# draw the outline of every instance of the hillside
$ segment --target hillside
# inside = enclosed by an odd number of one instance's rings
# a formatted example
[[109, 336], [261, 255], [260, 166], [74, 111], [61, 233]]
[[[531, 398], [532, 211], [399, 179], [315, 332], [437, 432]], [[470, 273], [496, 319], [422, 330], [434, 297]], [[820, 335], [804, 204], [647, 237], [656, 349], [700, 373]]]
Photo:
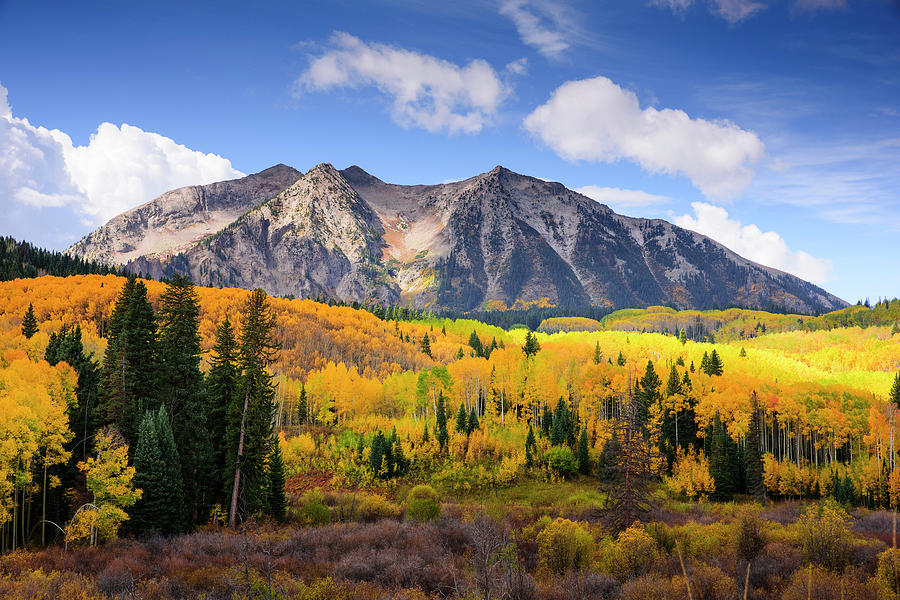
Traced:
[[729, 306], [772, 308], [808, 314], [843, 308], [847, 303], [796, 277], [746, 260], [711, 239], [663, 221], [626, 217], [559, 184], [518, 174], [501, 167], [463, 181], [437, 185], [404, 186], [386, 183], [355, 166], [341, 171], [322, 163], [283, 189], [277, 189], [294, 175], [281, 165], [277, 182], [241, 202], [233, 195], [232, 209], [208, 215], [196, 206], [197, 187], [173, 192], [121, 216], [69, 249], [69, 253], [128, 265], [129, 270], [159, 278], [178, 273], [189, 274], [198, 284], [266, 289], [270, 294], [408, 305], [436, 310], [517, 309], [542, 306], [631, 308], [658, 305], [706, 309]]

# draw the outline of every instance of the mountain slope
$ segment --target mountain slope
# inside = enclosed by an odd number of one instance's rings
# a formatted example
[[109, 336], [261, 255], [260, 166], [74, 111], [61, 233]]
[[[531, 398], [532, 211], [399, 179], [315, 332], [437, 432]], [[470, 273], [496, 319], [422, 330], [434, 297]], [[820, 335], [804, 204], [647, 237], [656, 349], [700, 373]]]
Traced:
[[66, 252], [110, 265], [123, 264], [142, 256], [170, 256], [190, 247], [202, 239], [220, 230], [254, 207], [283, 190], [299, 178], [302, 173], [280, 163], [261, 172], [237, 179], [200, 186], [189, 186], [170, 191], [143, 205], [119, 215], [69, 248]]
[[[281, 192], [234, 219], [219, 231], [188, 243], [175, 252], [149, 254], [132, 259], [127, 268], [159, 277], [182, 271], [201, 284], [259, 287], [278, 295], [335, 297], [350, 301], [402, 302], [421, 308], [456, 309], [599, 305], [617, 308], [668, 304], [680, 308], [706, 308], [732, 306], [779, 307], [802, 313], [822, 312], [846, 306], [845, 302], [792, 275], [748, 261], [709, 238], [662, 221], [626, 217], [559, 184], [521, 175], [500, 167], [463, 181], [437, 185], [404, 186], [386, 183], [355, 166], [340, 171], [322, 163]], [[89, 235], [74, 252], [89, 255], [96, 251]]]

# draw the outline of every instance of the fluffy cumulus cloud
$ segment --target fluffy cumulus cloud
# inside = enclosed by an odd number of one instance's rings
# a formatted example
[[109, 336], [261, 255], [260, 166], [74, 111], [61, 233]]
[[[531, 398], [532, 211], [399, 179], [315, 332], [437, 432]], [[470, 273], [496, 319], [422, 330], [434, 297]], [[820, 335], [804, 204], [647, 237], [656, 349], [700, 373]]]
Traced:
[[626, 211], [637, 208], [644, 208], [668, 203], [672, 200], [665, 196], [651, 194], [640, 190], [632, 190], [613, 187], [605, 187], [590, 185], [574, 190], [596, 201], [607, 205], [619, 212]]
[[603, 76], [591, 79], [567, 82], [555, 90], [548, 101], [525, 118], [524, 127], [561, 156], [569, 160], [612, 162], [622, 159], [633, 161], [649, 172], [686, 175], [705, 196], [720, 199], [730, 199], [740, 194], [750, 183], [754, 174], [753, 165], [764, 156], [764, 145], [754, 133], [742, 129], [730, 122], [693, 119], [681, 110], [669, 109], [641, 108], [637, 96]]
[[309, 67], [296, 82], [297, 92], [326, 91], [337, 88], [372, 86], [392, 99], [392, 117], [400, 125], [406, 127], [418, 127], [434, 133], [477, 133], [494, 118], [500, 105], [509, 94], [509, 90], [492, 67], [484, 60], [472, 60], [463, 67], [429, 55], [377, 43], [367, 43], [347, 33], [337, 32], [331, 36], [330, 47], [325, 53], [312, 59]]
[[17, 202], [35, 208], [70, 206], [91, 225], [99, 224], [128, 209], [143, 203], [168, 190], [187, 185], [203, 184], [243, 176], [228, 160], [216, 155], [194, 151], [163, 136], [125, 124], [118, 127], [110, 123], [102, 123], [85, 146], [76, 146], [65, 132], [32, 125], [26, 118], [14, 116], [7, 98], [7, 90], [0, 85], [0, 194]]
[[727, 212], [724, 208], [696, 201], [692, 206], [694, 213], [675, 217], [674, 222], [681, 227], [703, 234], [717, 241], [742, 256], [761, 264], [779, 269], [820, 285], [829, 281], [832, 268], [832, 261], [816, 258], [803, 251], [791, 250], [783, 238], [775, 231], [763, 232], [755, 224], [743, 225], [740, 221], [730, 218]]
[[571, 28], [565, 12], [561, 6], [545, 0], [503, 0], [500, 4], [500, 13], [512, 21], [523, 43], [533, 47], [546, 57], [553, 59], [559, 58], [570, 46], [567, 40], [567, 30]]

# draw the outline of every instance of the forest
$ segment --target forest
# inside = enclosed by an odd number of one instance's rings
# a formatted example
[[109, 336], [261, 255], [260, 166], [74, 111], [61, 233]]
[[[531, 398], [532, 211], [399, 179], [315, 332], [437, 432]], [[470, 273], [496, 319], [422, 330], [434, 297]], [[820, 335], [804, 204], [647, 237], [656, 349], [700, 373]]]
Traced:
[[900, 403], [900, 300], [885, 300], [815, 317], [754, 310], [679, 311], [662, 306], [603, 314], [545, 312], [525, 323], [485, 323], [469, 315], [444, 316], [398, 309], [269, 297], [261, 291], [196, 287], [183, 277], [161, 282], [101, 273], [16, 279], [0, 285], [0, 597], [33, 598], [758, 598], [900, 598], [900, 552], [896, 547], [896, 512], [900, 499], [895, 416]]

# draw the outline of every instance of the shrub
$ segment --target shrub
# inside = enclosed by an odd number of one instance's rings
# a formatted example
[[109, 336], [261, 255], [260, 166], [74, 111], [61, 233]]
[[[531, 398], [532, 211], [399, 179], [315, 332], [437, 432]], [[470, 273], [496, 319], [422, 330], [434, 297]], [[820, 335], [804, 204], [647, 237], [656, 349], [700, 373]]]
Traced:
[[546, 452], [545, 459], [550, 469], [562, 476], [567, 476], [575, 473], [578, 469], [578, 462], [571, 449], [567, 446], [554, 446]]
[[735, 523], [736, 527], [735, 536], [738, 556], [748, 562], [753, 560], [762, 550], [765, 546], [766, 542], [762, 527], [762, 523], [760, 519], [751, 513], [744, 513]]
[[395, 518], [399, 517], [401, 511], [400, 507], [382, 496], [375, 494], [362, 494], [355, 509], [359, 519], [369, 522], [375, 521], [384, 518]]
[[539, 561], [541, 566], [551, 572], [564, 575], [570, 568], [581, 568], [587, 565], [592, 554], [594, 542], [591, 534], [582, 525], [563, 518], [558, 518], [543, 529], [537, 536]]
[[682, 578], [674, 578], [678, 581], [671, 581], [667, 578], [653, 575], [648, 575], [627, 582], [622, 587], [621, 591], [623, 600], [689, 600]]
[[853, 542], [853, 538], [849, 528], [849, 517], [841, 506], [829, 499], [819, 504], [806, 507], [801, 518], [797, 522], [799, 544], [807, 561], [825, 568], [840, 571], [849, 561]]
[[300, 501], [299, 518], [301, 522], [307, 525], [323, 525], [331, 522], [331, 509], [325, 502], [325, 496], [321, 489], [315, 488], [306, 492], [301, 496]]
[[900, 550], [893, 548], [884, 551], [878, 557], [878, 563], [875, 580], [885, 597], [893, 599], [900, 598]]
[[421, 521], [434, 520], [440, 513], [440, 505], [438, 496], [434, 489], [428, 485], [416, 485], [409, 493], [407, 497], [407, 515], [416, 520]]
[[675, 548], [676, 540], [674, 532], [665, 523], [659, 522], [647, 523], [645, 527], [646, 532], [655, 540], [657, 547], [660, 551], [670, 555]]
[[796, 571], [780, 596], [782, 600], [807, 600], [811, 598], [818, 600], [867, 600], [879, 597], [873, 585], [861, 580], [853, 569], [848, 569], [843, 576], [820, 568], [811, 566]]
[[[695, 564], [689, 573], [690, 581], [697, 597], [707, 600], [730, 600], [738, 596], [737, 586], [734, 580], [718, 567], [701, 564]], [[683, 585], [683, 578], [679, 578]]]
[[658, 558], [657, 543], [638, 522], [620, 533], [615, 544], [610, 547], [604, 558], [604, 570], [621, 581], [625, 581], [639, 577], [649, 572]]

